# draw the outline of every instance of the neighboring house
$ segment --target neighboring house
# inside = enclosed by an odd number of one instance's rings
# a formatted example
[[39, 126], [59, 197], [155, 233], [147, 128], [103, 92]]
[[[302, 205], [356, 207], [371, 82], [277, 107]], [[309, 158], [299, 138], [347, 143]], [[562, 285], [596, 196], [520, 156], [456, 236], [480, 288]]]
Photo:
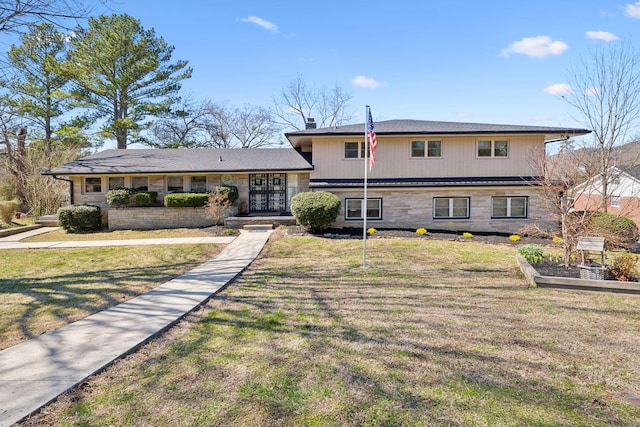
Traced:
[[[631, 219], [640, 227], [640, 168], [612, 167], [609, 174], [610, 178], [607, 187], [608, 194], [606, 204], [608, 212], [615, 215], [627, 217]], [[575, 210], [584, 210], [601, 211], [603, 193], [601, 176], [580, 184], [574, 188], [573, 193], [575, 200]]]
[[105, 194], [111, 188], [124, 187], [156, 191], [161, 195], [177, 191], [208, 191], [222, 183], [237, 185], [241, 195], [236, 207], [245, 206], [249, 214], [289, 212], [291, 197], [299, 192], [326, 190], [338, 195], [343, 204], [335, 225], [339, 227], [362, 227], [363, 211], [367, 211], [368, 224], [373, 227], [462, 231], [511, 233], [533, 222], [554, 226], [537, 195], [536, 178], [531, 162], [533, 153], [543, 151], [546, 142], [587, 134], [588, 130], [570, 128], [401, 120], [375, 122], [378, 145], [376, 163], [369, 175], [367, 209], [362, 208], [365, 146], [363, 124], [316, 129], [309, 122], [308, 129], [285, 134], [293, 148], [274, 149], [187, 149], [107, 150], [51, 170], [46, 174], [68, 178], [72, 183], [73, 203], [92, 203], [107, 209]]
[[372, 227], [414, 229], [418, 227], [436, 230], [511, 233], [532, 222], [555, 227], [537, 196], [536, 179], [531, 160], [535, 152], [544, 152], [545, 142], [587, 134], [588, 130], [571, 128], [402, 120], [374, 122], [377, 139], [376, 163], [368, 177], [368, 206], [363, 210], [363, 193], [365, 144], [363, 124], [313, 129], [313, 124], [306, 130], [287, 133], [286, 136], [294, 148], [302, 153], [314, 165], [309, 184], [310, 189], [331, 191], [342, 199], [342, 210], [336, 223], [340, 227], [362, 227], [363, 211], [367, 212], [367, 222]]
[[98, 204], [104, 211], [109, 209], [106, 200], [107, 190], [119, 188], [130, 188], [143, 191], [157, 191], [160, 202], [167, 193], [182, 192], [207, 192], [222, 184], [238, 186], [240, 196], [236, 206], [249, 212], [278, 214], [289, 211], [291, 197], [301, 191], [308, 191], [309, 174], [313, 167], [294, 149], [118, 149], [106, 150], [47, 171], [47, 175], [69, 180], [71, 184], [71, 204]]

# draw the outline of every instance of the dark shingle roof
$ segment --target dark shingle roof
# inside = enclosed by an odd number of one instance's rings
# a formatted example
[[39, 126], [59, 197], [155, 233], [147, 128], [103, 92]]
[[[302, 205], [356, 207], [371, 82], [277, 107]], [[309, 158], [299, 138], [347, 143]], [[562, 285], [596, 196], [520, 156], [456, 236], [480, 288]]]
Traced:
[[[378, 122], [374, 122], [376, 135], [409, 135], [430, 134], [434, 135], [457, 134], [543, 134], [553, 136], [559, 135], [570, 136], [577, 136], [589, 133], [587, 129], [556, 127], [475, 123], [431, 121], [398, 119]], [[364, 135], [364, 123], [313, 129], [285, 133], [285, 135], [290, 141], [301, 137], [350, 135]]]
[[224, 173], [231, 172], [312, 170], [313, 168], [298, 152], [291, 148], [269, 149], [116, 149], [103, 151], [49, 170], [44, 174], [53, 175], [126, 174], [149, 173], [208, 173], [215, 172]]

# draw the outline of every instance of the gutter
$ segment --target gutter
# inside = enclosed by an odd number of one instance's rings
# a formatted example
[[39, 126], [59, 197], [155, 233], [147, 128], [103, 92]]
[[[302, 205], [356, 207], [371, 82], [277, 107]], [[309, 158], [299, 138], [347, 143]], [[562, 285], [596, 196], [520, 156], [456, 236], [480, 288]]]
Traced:
[[60, 178], [56, 175], [52, 175], [53, 178], [57, 180], [64, 181], [68, 182], [70, 185], [70, 204], [73, 205], [74, 203], [74, 184], [72, 180], [63, 178]]

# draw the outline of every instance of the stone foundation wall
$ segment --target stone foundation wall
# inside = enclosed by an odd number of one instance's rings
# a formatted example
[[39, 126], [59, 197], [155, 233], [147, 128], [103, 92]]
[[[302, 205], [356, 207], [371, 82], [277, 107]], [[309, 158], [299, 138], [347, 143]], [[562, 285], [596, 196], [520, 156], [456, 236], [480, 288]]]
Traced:
[[214, 226], [214, 222], [212, 218], [207, 215], [204, 208], [196, 208], [186, 207], [182, 208], [162, 207], [150, 207], [116, 208], [111, 207], [108, 211], [108, 225], [109, 229], [154, 229], [177, 228], [193, 228]]

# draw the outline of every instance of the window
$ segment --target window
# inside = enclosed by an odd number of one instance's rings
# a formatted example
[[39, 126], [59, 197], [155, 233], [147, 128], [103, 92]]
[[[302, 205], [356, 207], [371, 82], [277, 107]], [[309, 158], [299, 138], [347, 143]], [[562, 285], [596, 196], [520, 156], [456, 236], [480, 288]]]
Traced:
[[365, 142], [345, 142], [345, 159], [350, 159], [365, 158]]
[[[363, 220], [362, 207], [364, 199], [345, 199], [345, 204], [346, 202], [345, 217], [348, 220]], [[367, 199], [367, 219], [378, 220], [382, 219], [382, 199]]]
[[620, 196], [616, 196], [612, 195], [610, 198], [610, 206], [619, 208], [621, 205], [621, 200]]
[[101, 193], [102, 191], [102, 180], [100, 177], [94, 178], [96, 177], [88, 177], [86, 178], [85, 179], [85, 183], [84, 187], [85, 193]]
[[191, 176], [191, 191], [193, 192], [197, 192], [202, 193], [206, 192], [206, 176]]
[[426, 141], [411, 141], [411, 158], [430, 157], [441, 157], [441, 148], [442, 142], [438, 140], [434, 140], [425, 142]]
[[434, 198], [433, 213], [433, 219], [469, 218], [469, 212], [470, 198], [466, 197], [457, 197], [455, 198]]
[[167, 178], [167, 191], [170, 192], [182, 192], [184, 187], [183, 186], [183, 177], [181, 176], [170, 176], [168, 177]]
[[137, 191], [148, 191], [148, 177], [144, 176], [140, 176], [136, 177], [132, 177], [131, 180], [131, 188]]
[[492, 197], [492, 218], [526, 218], [527, 216], [528, 197]]
[[508, 140], [477, 140], [477, 157], [508, 157]]
[[108, 186], [109, 190], [120, 189], [125, 188], [125, 182], [124, 177], [109, 177], [109, 182]]

